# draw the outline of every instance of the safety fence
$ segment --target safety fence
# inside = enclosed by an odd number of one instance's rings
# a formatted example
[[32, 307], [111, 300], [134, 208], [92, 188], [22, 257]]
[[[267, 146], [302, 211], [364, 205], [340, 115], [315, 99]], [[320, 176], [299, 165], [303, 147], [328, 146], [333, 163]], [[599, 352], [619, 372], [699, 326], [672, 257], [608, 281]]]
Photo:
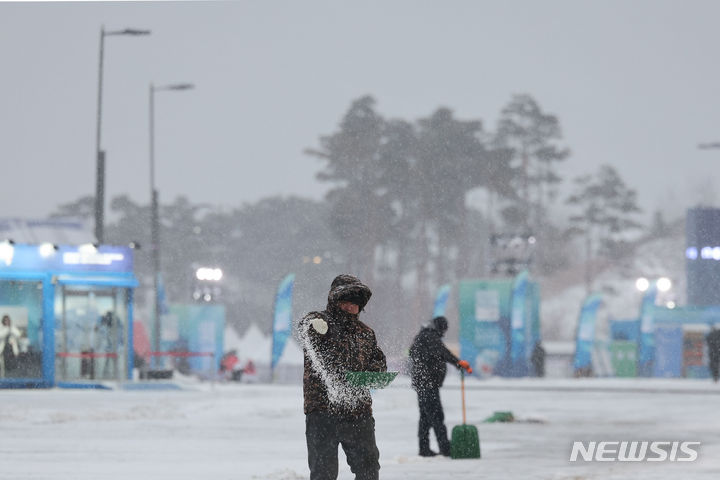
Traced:
[[[57, 352], [56, 357], [61, 360], [58, 373], [61, 380], [85, 379], [94, 380], [121, 380], [120, 373], [123, 369], [118, 363], [119, 354], [115, 352], [97, 352], [90, 350], [79, 352]], [[104, 359], [102, 370], [98, 373], [96, 368], [98, 359]], [[79, 364], [68, 359], [79, 359]]]
[[[140, 379], [169, 379], [173, 377], [173, 372], [177, 371], [183, 374], [197, 374], [201, 377], [214, 381], [217, 375], [213, 352], [166, 351], [156, 352], [151, 351], [143, 355], [151, 361], [143, 362], [139, 365], [135, 365], [140, 374]], [[60, 361], [58, 372], [61, 380], [83, 379], [92, 380], [123, 380], [123, 366], [119, 363], [120, 354], [116, 352], [95, 352], [91, 350], [79, 352], [57, 352], [56, 356]], [[207, 366], [203, 368], [192, 367], [189, 363], [189, 358], [210, 358]], [[98, 368], [99, 363], [103, 368]]]

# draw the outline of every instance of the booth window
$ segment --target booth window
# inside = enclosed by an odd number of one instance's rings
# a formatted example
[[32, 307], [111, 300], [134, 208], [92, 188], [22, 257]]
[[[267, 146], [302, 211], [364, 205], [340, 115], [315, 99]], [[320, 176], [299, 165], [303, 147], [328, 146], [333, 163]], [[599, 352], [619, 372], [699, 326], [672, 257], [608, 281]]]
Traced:
[[60, 381], [86, 380], [119, 380], [126, 377], [127, 341], [128, 316], [127, 312], [128, 288], [100, 286], [62, 285], [56, 291], [55, 306], [56, 330], [55, 334], [56, 352], [56, 375]]
[[0, 378], [40, 378], [42, 374], [42, 325], [43, 321], [42, 298], [42, 282], [34, 281], [2, 280], [0, 284], [0, 316], [2, 320], [0, 324]]

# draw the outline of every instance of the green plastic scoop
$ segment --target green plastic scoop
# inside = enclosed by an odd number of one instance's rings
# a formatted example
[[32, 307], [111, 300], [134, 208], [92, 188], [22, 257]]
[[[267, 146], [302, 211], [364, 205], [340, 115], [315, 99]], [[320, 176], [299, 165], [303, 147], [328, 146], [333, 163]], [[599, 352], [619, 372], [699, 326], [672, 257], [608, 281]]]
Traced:
[[399, 372], [381, 372], [359, 371], [355, 372], [346, 372], [346, 380], [353, 386], [363, 387], [375, 389], [379, 389], [387, 387], [395, 378]]

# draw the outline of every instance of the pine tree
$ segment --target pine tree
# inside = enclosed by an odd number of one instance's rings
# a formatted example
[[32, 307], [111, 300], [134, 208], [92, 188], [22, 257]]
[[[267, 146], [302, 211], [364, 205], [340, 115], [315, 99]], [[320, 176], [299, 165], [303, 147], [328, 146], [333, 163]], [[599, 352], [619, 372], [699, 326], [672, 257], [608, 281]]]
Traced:
[[592, 264], [594, 259], [598, 257], [612, 258], [623, 253], [623, 248], [627, 242], [627, 232], [643, 228], [634, 218], [641, 210], [637, 204], [636, 192], [628, 187], [614, 168], [603, 164], [595, 175], [584, 175], [576, 178], [574, 191], [566, 200], [566, 204], [573, 206], [577, 213], [569, 218], [571, 225], [569, 233], [584, 236], [585, 248], [585, 284], [588, 292], [592, 291], [593, 271]]
[[497, 145], [512, 149], [514, 168], [516, 169], [515, 186], [520, 202], [506, 209], [505, 215], [508, 222], [536, 234], [545, 221], [548, 205], [556, 195], [556, 187], [562, 180], [556, 170], [556, 163], [565, 160], [569, 154], [569, 150], [561, 148], [554, 143], [562, 137], [559, 120], [554, 115], [543, 112], [537, 102], [530, 95], [514, 95], [512, 100], [502, 109], [495, 140]]

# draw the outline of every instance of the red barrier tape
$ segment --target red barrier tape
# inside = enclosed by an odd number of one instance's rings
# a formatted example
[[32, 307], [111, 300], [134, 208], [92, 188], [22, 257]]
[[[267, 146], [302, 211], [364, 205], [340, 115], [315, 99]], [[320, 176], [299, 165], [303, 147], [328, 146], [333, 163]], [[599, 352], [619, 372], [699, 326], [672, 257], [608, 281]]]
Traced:
[[117, 358], [119, 354], [115, 353], [76, 353], [64, 352], [55, 353], [57, 357], [68, 358]]

